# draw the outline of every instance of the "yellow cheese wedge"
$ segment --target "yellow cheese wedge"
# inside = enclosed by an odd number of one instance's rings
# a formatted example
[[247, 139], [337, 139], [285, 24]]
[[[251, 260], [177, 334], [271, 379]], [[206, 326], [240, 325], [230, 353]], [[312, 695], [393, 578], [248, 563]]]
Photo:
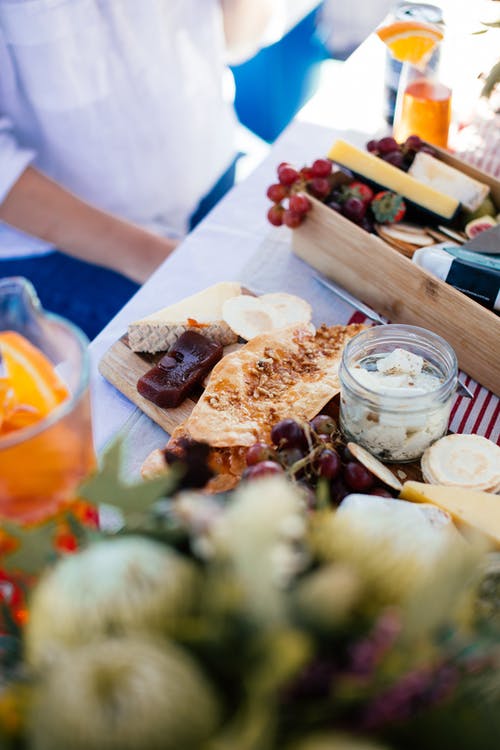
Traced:
[[373, 182], [402, 196], [416, 205], [446, 220], [452, 219], [460, 206], [460, 201], [456, 198], [445, 194], [419, 181], [415, 178], [372, 154], [364, 151], [342, 140], [337, 140], [331, 148], [328, 154], [328, 158], [340, 165], [345, 167], [361, 177]]
[[449, 513], [459, 526], [481, 532], [496, 546], [500, 546], [500, 496], [485, 492], [449, 486], [433, 485], [411, 481], [406, 481], [399, 497], [405, 500], [422, 503], [430, 503]]

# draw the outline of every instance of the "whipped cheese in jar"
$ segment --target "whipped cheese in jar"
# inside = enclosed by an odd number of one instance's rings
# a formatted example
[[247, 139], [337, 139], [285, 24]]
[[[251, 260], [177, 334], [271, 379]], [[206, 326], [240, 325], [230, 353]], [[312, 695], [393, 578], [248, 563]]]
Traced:
[[455, 352], [444, 339], [425, 329], [413, 326], [390, 324], [365, 330], [349, 341], [344, 350], [339, 373], [341, 386], [340, 427], [348, 439], [361, 445], [383, 461], [406, 462], [418, 459], [427, 447], [445, 434], [447, 430], [453, 395], [456, 389], [458, 370]]

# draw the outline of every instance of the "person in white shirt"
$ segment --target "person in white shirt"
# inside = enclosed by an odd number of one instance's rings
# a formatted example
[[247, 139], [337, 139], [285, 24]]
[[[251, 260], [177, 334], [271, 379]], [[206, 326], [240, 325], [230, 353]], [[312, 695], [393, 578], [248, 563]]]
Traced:
[[[231, 98], [224, 90], [224, 73], [227, 60], [241, 59], [253, 52], [270, 16], [271, 0], [15, 0], [0, 0], [0, 277], [20, 272], [32, 279], [46, 308], [71, 316], [73, 298], [78, 309], [74, 316], [92, 337], [173, 249], [187, 229], [196, 206], [234, 163], [235, 118]], [[100, 304], [107, 308], [101, 316], [96, 313]], [[86, 316], [94, 314], [94, 320], [86, 327]]]

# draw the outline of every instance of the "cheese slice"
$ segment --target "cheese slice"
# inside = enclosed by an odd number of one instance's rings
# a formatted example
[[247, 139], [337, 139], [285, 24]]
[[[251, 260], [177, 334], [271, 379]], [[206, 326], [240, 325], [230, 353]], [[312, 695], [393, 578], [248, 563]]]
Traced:
[[471, 211], [475, 211], [485, 199], [489, 193], [489, 186], [464, 174], [457, 169], [446, 164], [428, 153], [420, 152], [416, 155], [408, 173], [424, 184], [458, 200], [466, 208]]
[[403, 486], [399, 497], [405, 500], [422, 503], [430, 503], [449, 513], [459, 526], [481, 532], [496, 546], [500, 546], [500, 497], [487, 492], [440, 485], [431, 485], [408, 480]]
[[172, 346], [182, 333], [189, 329], [193, 329], [224, 346], [237, 341], [237, 335], [223, 319], [222, 310], [224, 303], [229, 299], [241, 294], [241, 285], [235, 282], [220, 282], [174, 304], [132, 323], [128, 327], [128, 337], [129, 345], [133, 351], [154, 353], [167, 350]]
[[337, 140], [331, 148], [328, 154], [328, 158], [364, 178], [396, 193], [419, 207], [440, 217], [444, 220], [451, 220], [461, 205], [459, 200], [421, 182], [411, 175], [399, 169], [370, 153], [364, 151], [342, 140]]

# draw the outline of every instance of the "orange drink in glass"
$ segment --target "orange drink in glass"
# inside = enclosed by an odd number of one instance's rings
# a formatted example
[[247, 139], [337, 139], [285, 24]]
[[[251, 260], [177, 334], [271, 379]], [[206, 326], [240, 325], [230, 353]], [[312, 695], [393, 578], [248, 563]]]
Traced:
[[443, 40], [443, 32], [441, 26], [406, 18], [402, 20], [396, 20], [375, 30], [377, 34], [387, 47], [390, 54], [394, 59], [403, 64], [399, 80], [394, 121], [394, 137], [400, 143], [405, 141], [408, 136], [416, 135], [434, 145], [446, 148], [451, 116], [451, 90], [436, 79], [435, 61], [439, 43]]
[[54, 514], [75, 499], [77, 486], [93, 467], [95, 461], [90, 420], [88, 341], [76, 327], [59, 317], [43, 312], [31, 283], [21, 278], [0, 279], [0, 519], [11, 519], [23, 523], [34, 523]]
[[399, 142], [404, 142], [408, 136], [415, 134], [424, 140], [439, 147], [446, 148], [451, 118], [451, 90], [441, 82], [427, 78], [421, 74], [413, 75], [410, 71], [405, 77], [403, 71], [402, 82], [398, 96], [394, 124], [394, 137]]

